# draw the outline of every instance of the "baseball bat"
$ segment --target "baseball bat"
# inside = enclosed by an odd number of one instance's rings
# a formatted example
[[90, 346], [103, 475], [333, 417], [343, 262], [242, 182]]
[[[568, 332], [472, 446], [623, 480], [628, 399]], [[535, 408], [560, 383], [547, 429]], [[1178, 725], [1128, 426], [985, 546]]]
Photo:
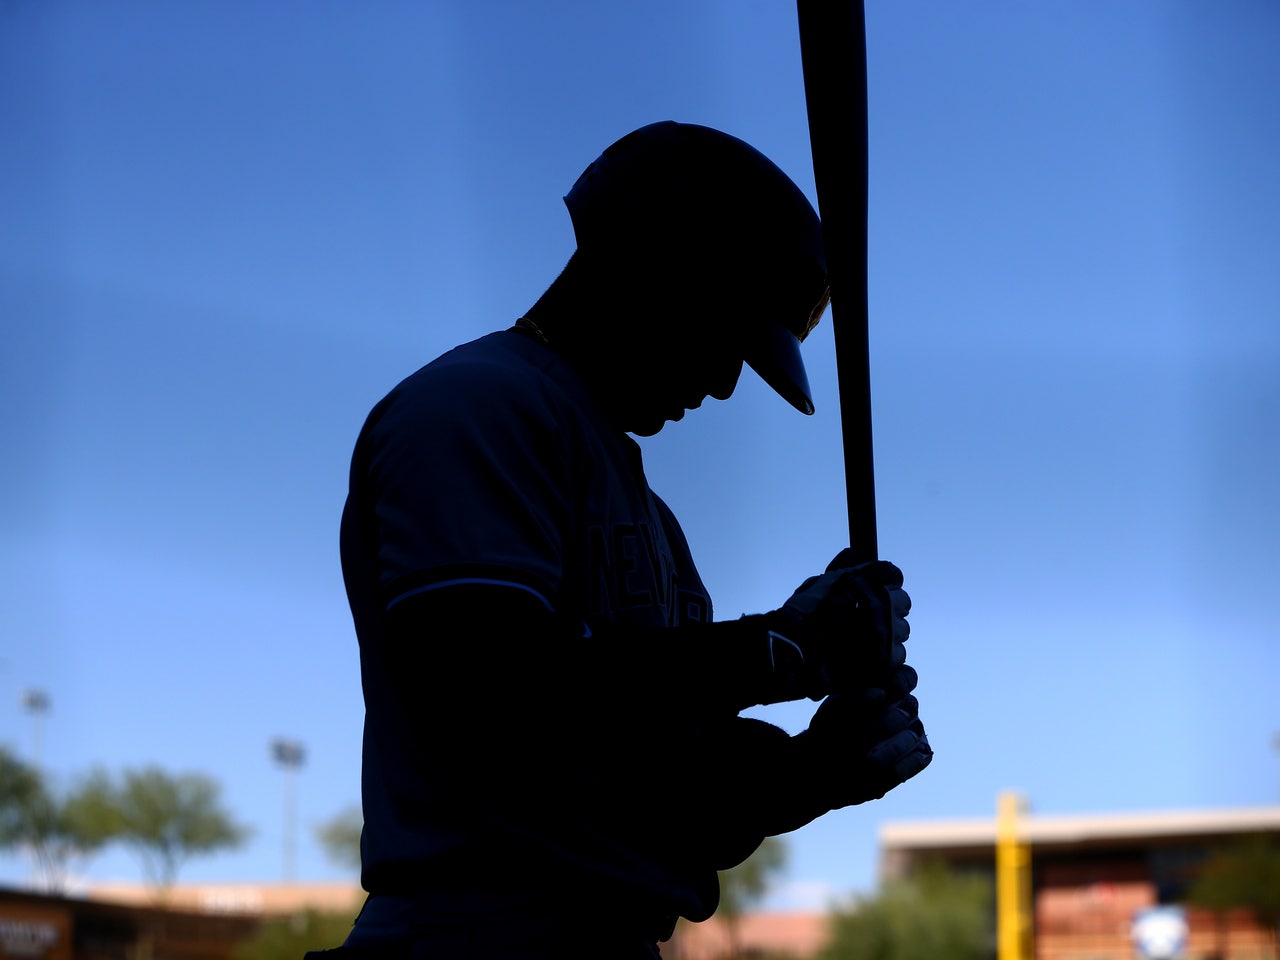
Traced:
[[868, 333], [867, 263], [868, 160], [865, 18], [862, 0], [797, 0], [800, 42], [811, 151], [831, 289], [830, 309], [835, 341], [850, 545], [859, 561], [878, 559], [874, 475]]

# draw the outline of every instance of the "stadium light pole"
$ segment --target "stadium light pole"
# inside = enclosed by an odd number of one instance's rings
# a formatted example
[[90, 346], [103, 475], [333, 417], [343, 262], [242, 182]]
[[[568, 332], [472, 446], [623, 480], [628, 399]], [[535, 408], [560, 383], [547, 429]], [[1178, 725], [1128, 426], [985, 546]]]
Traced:
[[51, 708], [51, 700], [47, 692], [39, 689], [29, 688], [22, 693], [21, 700], [22, 709], [32, 717], [32, 764], [39, 771], [42, 767], [43, 737], [43, 723], [44, 717]]
[[297, 772], [305, 762], [305, 746], [297, 741], [277, 737], [270, 742], [271, 757], [284, 772], [284, 798], [282, 863], [283, 881], [291, 884], [295, 879], [296, 857], [296, 817], [297, 793], [296, 782]]

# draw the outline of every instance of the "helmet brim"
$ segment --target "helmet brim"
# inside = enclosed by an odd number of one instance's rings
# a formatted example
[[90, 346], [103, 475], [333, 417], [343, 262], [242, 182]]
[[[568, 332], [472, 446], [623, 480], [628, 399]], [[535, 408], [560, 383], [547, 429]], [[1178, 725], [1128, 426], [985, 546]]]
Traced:
[[815, 410], [810, 387], [800, 350], [800, 340], [782, 322], [765, 322], [756, 327], [746, 345], [745, 362], [772, 388], [789, 403], [803, 414], [812, 415]]

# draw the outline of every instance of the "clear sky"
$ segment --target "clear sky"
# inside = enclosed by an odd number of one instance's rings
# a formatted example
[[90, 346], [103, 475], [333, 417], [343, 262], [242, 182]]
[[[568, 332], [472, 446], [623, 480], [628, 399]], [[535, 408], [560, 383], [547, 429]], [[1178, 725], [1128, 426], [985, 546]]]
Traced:
[[[244, 850], [190, 863], [182, 880], [272, 880], [281, 877], [282, 778], [267, 754], [273, 736], [302, 740], [300, 878], [335, 878], [309, 828], [358, 800], [361, 714], [356, 649], [340, 577], [336, 538], [351, 446], [368, 408], [399, 379], [452, 345], [510, 324], [544, 289], [574, 248], [561, 196], [605, 145], [636, 126], [667, 117], [721, 127], [763, 149], [814, 198], [794, 5], [786, 2], [255, 2], [0, 1], [0, 741], [32, 757], [37, 731], [18, 703], [28, 687], [49, 692], [39, 759], [63, 784], [96, 764], [205, 771], [222, 781], [226, 804], [256, 832]], [[874, 884], [877, 825], [888, 820], [992, 815], [998, 790], [1023, 789], [1037, 812], [1057, 814], [1276, 804], [1280, 766], [1270, 744], [1280, 725], [1280, 96], [1280, 8], [1271, 0], [951, 3], [870, 1], [868, 13], [871, 142], [870, 309], [881, 554], [903, 566], [915, 604], [910, 650], [936, 763], [884, 801], [834, 814], [792, 836], [789, 875], [770, 905], [811, 904]], [[679, 514], [722, 618], [772, 608], [842, 547], [846, 527], [830, 324], [805, 343], [819, 413], [804, 419], [747, 372], [731, 401], [710, 404], [643, 444], [651, 482]], [[89, 878], [141, 878], [128, 855], [110, 851], [88, 864]], [[792, 731], [804, 727], [805, 708], [765, 712]], [[0, 857], [0, 880], [22, 880], [25, 861]]]

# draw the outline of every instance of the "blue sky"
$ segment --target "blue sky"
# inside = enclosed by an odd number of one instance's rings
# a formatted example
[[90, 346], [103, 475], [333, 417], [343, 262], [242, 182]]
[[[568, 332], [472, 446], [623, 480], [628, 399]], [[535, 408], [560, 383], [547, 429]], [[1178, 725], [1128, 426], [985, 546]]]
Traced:
[[[638, 125], [666, 117], [718, 126], [757, 145], [813, 194], [794, 6], [769, 2], [252, 4], [15, 1], [0, 5], [0, 571], [0, 740], [30, 756], [35, 732], [18, 704], [25, 688], [49, 691], [41, 759], [63, 783], [96, 764], [207, 771], [255, 837], [242, 851], [190, 863], [183, 880], [279, 879], [282, 785], [266, 746], [275, 735], [304, 741], [309, 759], [299, 778], [301, 878], [336, 878], [307, 829], [358, 800], [360, 705], [356, 654], [335, 546], [350, 450], [367, 409], [397, 380], [450, 346], [511, 323], [543, 290], [573, 249], [561, 196], [602, 147]], [[871, 341], [881, 553], [903, 566], [915, 603], [911, 651], [936, 763], [882, 802], [833, 814], [793, 836], [788, 881], [769, 902], [784, 907], [873, 886], [876, 826], [887, 820], [991, 815], [998, 790], [1022, 789], [1041, 813], [1264, 805], [1280, 800], [1277, 591], [1280, 562], [1280, 60], [1280, 10], [1267, 0], [1038, 4], [996, 0], [983, 4], [869, 3]], [[823, 323], [805, 346], [819, 413], [804, 419], [748, 374], [731, 400], [708, 405], [643, 444], [651, 482], [679, 514], [722, 618], [774, 607], [841, 548], [846, 529], [831, 332]], [[90, 879], [141, 877], [130, 857], [110, 851], [87, 865]], [[807, 711], [785, 706], [764, 715], [798, 731]], [[22, 880], [26, 863], [0, 857], [0, 880]]]

